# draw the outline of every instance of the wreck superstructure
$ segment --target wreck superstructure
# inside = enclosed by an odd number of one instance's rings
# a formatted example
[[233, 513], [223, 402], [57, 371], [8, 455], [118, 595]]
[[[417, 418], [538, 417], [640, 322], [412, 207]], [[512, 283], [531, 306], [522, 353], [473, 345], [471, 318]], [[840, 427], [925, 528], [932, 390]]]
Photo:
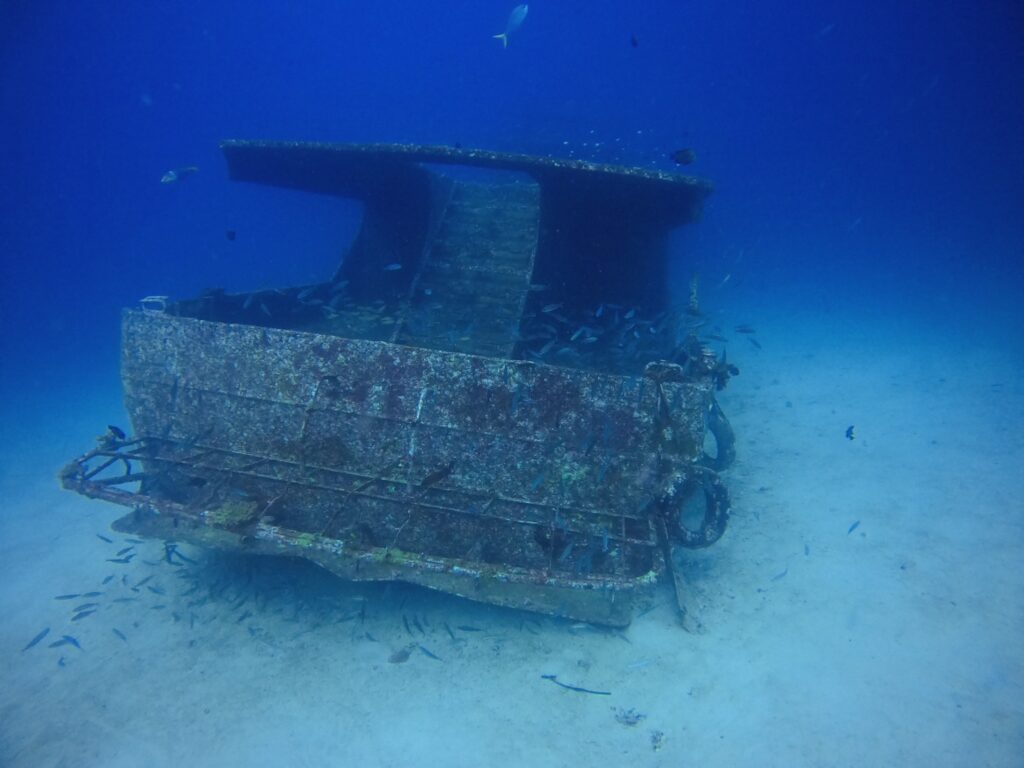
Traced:
[[[335, 274], [322, 283], [237, 294], [216, 291], [174, 302], [152, 297], [123, 317], [122, 379], [133, 436], [110, 435], [62, 471], [64, 487], [133, 508], [114, 528], [133, 534], [189, 541], [205, 546], [305, 557], [349, 579], [402, 580], [487, 602], [611, 625], [628, 624], [637, 600], [672, 569], [673, 548], [711, 545], [723, 533], [729, 512], [728, 494], [718, 473], [732, 458], [732, 432], [713, 396], [733, 371], [691, 333], [698, 311], [695, 298], [675, 309], [668, 291], [667, 241], [670, 230], [697, 217], [711, 186], [693, 177], [580, 162], [444, 147], [228, 141], [222, 145], [231, 178], [358, 199], [365, 206], [361, 229]], [[512, 183], [470, 183], [439, 170], [450, 164], [520, 173]], [[709, 431], [718, 447], [710, 457], [704, 448]]]

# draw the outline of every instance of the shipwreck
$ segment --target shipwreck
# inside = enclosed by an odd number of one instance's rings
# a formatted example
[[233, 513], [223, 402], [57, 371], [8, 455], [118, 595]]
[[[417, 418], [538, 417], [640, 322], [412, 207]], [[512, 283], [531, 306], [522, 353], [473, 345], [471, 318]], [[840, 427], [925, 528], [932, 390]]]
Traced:
[[[131, 434], [113, 429], [60, 473], [64, 488], [131, 508], [112, 526], [123, 533], [256, 553], [306, 558], [349, 580], [402, 580], [480, 601], [613, 626], [626, 625], [660, 578], [684, 590], [673, 564], [680, 548], [709, 546], [723, 534], [729, 515], [729, 497], [720, 473], [734, 458], [732, 431], [714, 396], [736, 370], [702, 344], [696, 290], [675, 303], [669, 289], [668, 234], [698, 216], [711, 185], [701, 179], [673, 173], [452, 147], [227, 141], [221, 145], [232, 179], [358, 199], [365, 209], [360, 229], [335, 273], [320, 283], [233, 294], [217, 289], [183, 301], [151, 296], [123, 314], [122, 381]], [[467, 180], [445, 170], [450, 165], [514, 172], [509, 180]]]

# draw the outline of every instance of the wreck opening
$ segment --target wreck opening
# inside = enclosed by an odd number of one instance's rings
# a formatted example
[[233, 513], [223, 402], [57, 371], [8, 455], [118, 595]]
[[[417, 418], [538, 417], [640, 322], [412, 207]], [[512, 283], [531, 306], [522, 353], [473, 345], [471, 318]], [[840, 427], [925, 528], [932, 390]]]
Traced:
[[[695, 178], [584, 163], [442, 147], [422, 147], [226, 142], [223, 146], [232, 178], [359, 200], [365, 209], [359, 231], [330, 281], [284, 289], [234, 294], [216, 291], [173, 305], [171, 311], [186, 317], [297, 330], [504, 358], [530, 359], [554, 365], [639, 375], [647, 363], [663, 359], [685, 362], [687, 307], [671, 307], [668, 289], [668, 236], [672, 229], [696, 217], [711, 186]], [[498, 183], [437, 171], [448, 166], [508, 175]]]

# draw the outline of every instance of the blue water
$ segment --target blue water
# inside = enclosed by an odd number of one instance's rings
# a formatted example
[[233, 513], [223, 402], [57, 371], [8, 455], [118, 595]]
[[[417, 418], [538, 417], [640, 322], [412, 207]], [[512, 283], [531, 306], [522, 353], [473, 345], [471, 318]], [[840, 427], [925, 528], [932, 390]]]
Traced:
[[[513, 2], [252, 3], [187, 0], [175, 3], [8, 2], [0, 11], [0, 208], [0, 412], [10, 460], [2, 475], [6, 494], [31, 510], [38, 480], [62, 504], [50, 478], [62, 461], [86, 449], [107, 423], [119, 420], [119, 312], [150, 293], [185, 298], [211, 287], [246, 290], [327, 279], [359, 224], [359, 207], [346, 201], [229, 182], [217, 143], [225, 138], [452, 144], [675, 170], [671, 152], [693, 147], [697, 161], [683, 169], [716, 185], [700, 220], [676, 232], [671, 245], [681, 295], [694, 271], [701, 276], [703, 306], [727, 324], [756, 323], [765, 349], [734, 348], [743, 369], [733, 405], [741, 435], [740, 469], [752, 489], [772, 486], [765, 448], [787, 411], [762, 412], [758, 393], [816, 354], [815, 383], [820, 430], [838, 434], [852, 421], [877, 422], [876, 437], [907, 408], [867, 412], [902, 384], [898, 402], [948, 404], [930, 388], [938, 381], [978, 385], [953, 401], [959, 413], [983, 413], [942, 438], [1017, 458], [1022, 409], [1017, 382], [1024, 369], [1024, 13], [1019, 3], [851, 2], [729, 3], [652, 0], [643, 3], [535, 2], [505, 50], [498, 41]], [[788, 737], [807, 749], [789, 753], [785, 764], [841, 765], [857, 756], [871, 764], [941, 764], [950, 747], [937, 735], [915, 755], [889, 741], [871, 749], [821, 728]], [[1019, 649], [983, 672], [984, 684], [1016, 698], [1017, 706], [976, 716], [999, 719], [1002, 734], [980, 764], [1012, 765], [1020, 756], [1022, 664]], [[60, 743], [58, 718], [44, 750], [34, 733], [7, 726], [0, 740], [0, 762], [22, 765], [66, 764], [77, 748]], [[1019, 464], [988, 476], [984, 464], [970, 477], [993, 492], [1011, 527], [1007, 540], [1021, 552]], [[37, 626], [30, 599], [7, 595], [25, 625], [5, 639], [8, 671]], [[4, 695], [7, 710], [47, 721], [46, 705], [15, 686]], [[36, 548], [12, 504], [5, 522], [7, 554]], [[418, 752], [395, 753], [381, 734], [380, 764], [444, 764]], [[65, 558], [19, 561], [18, 573], [74, 571]], [[919, 449], [902, 443], [883, 459], [887, 466], [924, 464]], [[92, 751], [71, 762], [82, 765], [131, 764], [129, 756]], [[512, 764], [536, 764], [537, 755], [507, 745], [490, 753]], [[178, 184], [160, 184], [164, 172], [192, 164], [200, 171]], [[157, 762], [184, 754], [158, 738], [148, 754]], [[942, 410], [930, 410], [906, 432], [926, 434]], [[769, 764], [740, 749], [718, 764]], [[324, 722], [322, 709], [310, 704], [318, 717], [313, 741], [346, 720]], [[927, 527], [928, 510], [910, 505], [908, 528]], [[572, 752], [554, 746], [542, 764], [570, 764]], [[527, 743], [543, 728], [527, 717], [517, 736]], [[267, 749], [287, 749], [290, 730], [282, 726]], [[671, 756], [644, 746], [634, 764]], [[291, 712], [303, 723], [302, 698], [289, 691]], [[1019, 599], [1001, 621], [1021, 626]], [[97, 531], [113, 516], [93, 505]], [[360, 742], [358, 754], [375, 765], [373, 746]], [[221, 703], [222, 689], [210, 683], [207, 700]], [[985, 637], [1007, 629], [985, 623], [977, 631]], [[820, 454], [808, 444], [794, 447], [805, 458]], [[927, 546], [910, 536], [904, 554]], [[1020, 595], [1020, 579], [1011, 579], [1006, 593]]]

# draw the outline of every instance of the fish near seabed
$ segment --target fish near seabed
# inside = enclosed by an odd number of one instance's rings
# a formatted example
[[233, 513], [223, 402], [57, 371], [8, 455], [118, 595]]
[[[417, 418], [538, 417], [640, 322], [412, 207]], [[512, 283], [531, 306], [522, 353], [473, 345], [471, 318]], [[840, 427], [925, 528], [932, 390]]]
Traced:
[[509, 16], [504, 32], [493, 36], [496, 39], [500, 39], [503, 44], [503, 48], [507, 48], [509, 35], [518, 30], [523, 23], [528, 13], [528, 4], [521, 4], [514, 7]]

